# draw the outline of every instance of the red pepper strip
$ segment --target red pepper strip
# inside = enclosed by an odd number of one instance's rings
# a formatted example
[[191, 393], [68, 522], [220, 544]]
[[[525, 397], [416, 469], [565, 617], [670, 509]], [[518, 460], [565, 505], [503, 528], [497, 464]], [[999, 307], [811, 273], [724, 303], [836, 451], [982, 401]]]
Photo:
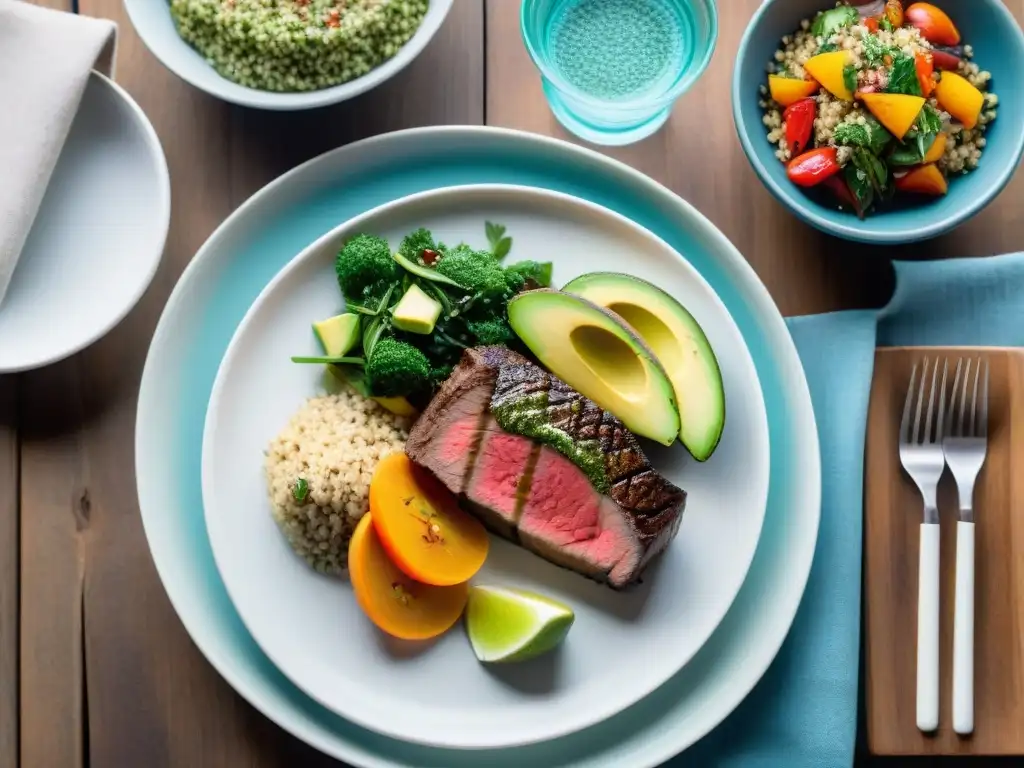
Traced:
[[792, 103], [784, 112], [784, 120], [786, 124], [786, 144], [793, 156], [800, 154], [808, 145], [810, 140], [816, 115], [817, 103], [815, 99], [808, 97]]
[[823, 147], [806, 152], [790, 161], [787, 167], [787, 174], [790, 180], [799, 186], [808, 187], [814, 186], [840, 171], [841, 167], [837, 160], [837, 150], [833, 147]]
[[931, 54], [924, 52], [918, 52], [915, 56], [915, 63], [917, 75], [922, 93], [925, 98], [929, 97], [936, 86], [933, 79], [934, 67], [934, 61]]
[[822, 185], [830, 190], [840, 201], [853, 209], [859, 218], [864, 219], [864, 213], [857, 198], [850, 189], [845, 179], [838, 175], [826, 178]]
[[863, 23], [866, 27], [871, 33], [877, 33], [880, 27], [878, 18], [874, 17], [868, 17], [863, 19]]

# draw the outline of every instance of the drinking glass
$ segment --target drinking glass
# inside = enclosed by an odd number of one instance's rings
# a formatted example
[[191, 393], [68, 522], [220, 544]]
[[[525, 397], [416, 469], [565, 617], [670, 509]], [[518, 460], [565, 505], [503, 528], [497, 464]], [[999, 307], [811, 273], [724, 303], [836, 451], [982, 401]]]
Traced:
[[523, 0], [521, 7], [521, 31], [526, 48], [539, 71], [545, 96], [555, 117], [568, 131], [593, 144], [615, 146], [634, 143], [656, 132], [668, 118], [674, 102], [694, 84], [707, 67], [714, 51], [718, 33], [717, 8], [714, 0]]

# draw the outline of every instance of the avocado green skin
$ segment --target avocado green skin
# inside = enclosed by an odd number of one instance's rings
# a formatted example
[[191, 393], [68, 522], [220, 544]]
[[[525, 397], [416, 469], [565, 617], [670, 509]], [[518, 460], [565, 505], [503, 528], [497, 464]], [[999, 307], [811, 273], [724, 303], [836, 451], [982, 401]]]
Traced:
[[647, 281], [629, 274], [610, 272], [594, 272], [578, 276], [564, 286], [563, 290], [592, 300], [590, 289], [597, 287], [613, 294], [619, 286], [643, 293], [649, 301], [645, 307], [649, 309], [661, 308], [665, 313], [673, 315], [689, 330], [701, 351], [701, 360], [707, 368], [716, 387], [714, 395], [720, 405], [720, 411], [715, 428], [708, 440], [696, 441], [686, 439], [685, 408], [681, 393], [676, 393], [677, 406], [680, 410], [681, 426], [679, 436], [681, 442], [694, 459], [702, 462], [708, 460], [720, 443], [726, 419], [726, 406], [723, 380], [719, 363], [712, 347], [700, 325], [688, 310], [676, 299], [659, 287]]

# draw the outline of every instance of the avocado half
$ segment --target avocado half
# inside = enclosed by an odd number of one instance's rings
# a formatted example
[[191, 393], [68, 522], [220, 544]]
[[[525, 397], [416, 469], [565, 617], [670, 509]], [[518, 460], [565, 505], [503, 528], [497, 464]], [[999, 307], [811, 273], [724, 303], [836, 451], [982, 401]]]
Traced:
[[690, 313], [676, 300], [657, 286], [634, 276], [619, 273], [597, 272], [580, 276], [569, 282], [563, 289], [584, 298], [622, 318], [652, 351], [672, 382], [681, 424], [678, 438], [695, 459], [705, 462], [719, 445], [725, 422], [725, 395], [720, 366], [705, 333]]
[[680, 428], [680, 420], [671, 381], [653, 353], [630, 327], [612, 312], [576, 295], [551, 289], [539, 289], [520, 293], [508, 302], [508, 316], [511, 327], [542, 364], [554, 375], [571, 387], [617, 417], [631, 432], [670, 446], [677, 438]]

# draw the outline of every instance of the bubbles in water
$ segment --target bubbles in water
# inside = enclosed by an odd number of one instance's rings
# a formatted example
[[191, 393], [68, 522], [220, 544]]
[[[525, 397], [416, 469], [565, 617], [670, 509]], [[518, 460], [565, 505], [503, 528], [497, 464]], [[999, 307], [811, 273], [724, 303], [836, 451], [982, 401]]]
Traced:
[[550, 43], [553, 60], [564, 78], [576, 87], [600, 98], [614, 99], [636, 95], [679, 67], [682, 56], [682, 36], [678, 18], [661, 0], [579, 0], [569, 3], [554, 21], [551, 28]]

